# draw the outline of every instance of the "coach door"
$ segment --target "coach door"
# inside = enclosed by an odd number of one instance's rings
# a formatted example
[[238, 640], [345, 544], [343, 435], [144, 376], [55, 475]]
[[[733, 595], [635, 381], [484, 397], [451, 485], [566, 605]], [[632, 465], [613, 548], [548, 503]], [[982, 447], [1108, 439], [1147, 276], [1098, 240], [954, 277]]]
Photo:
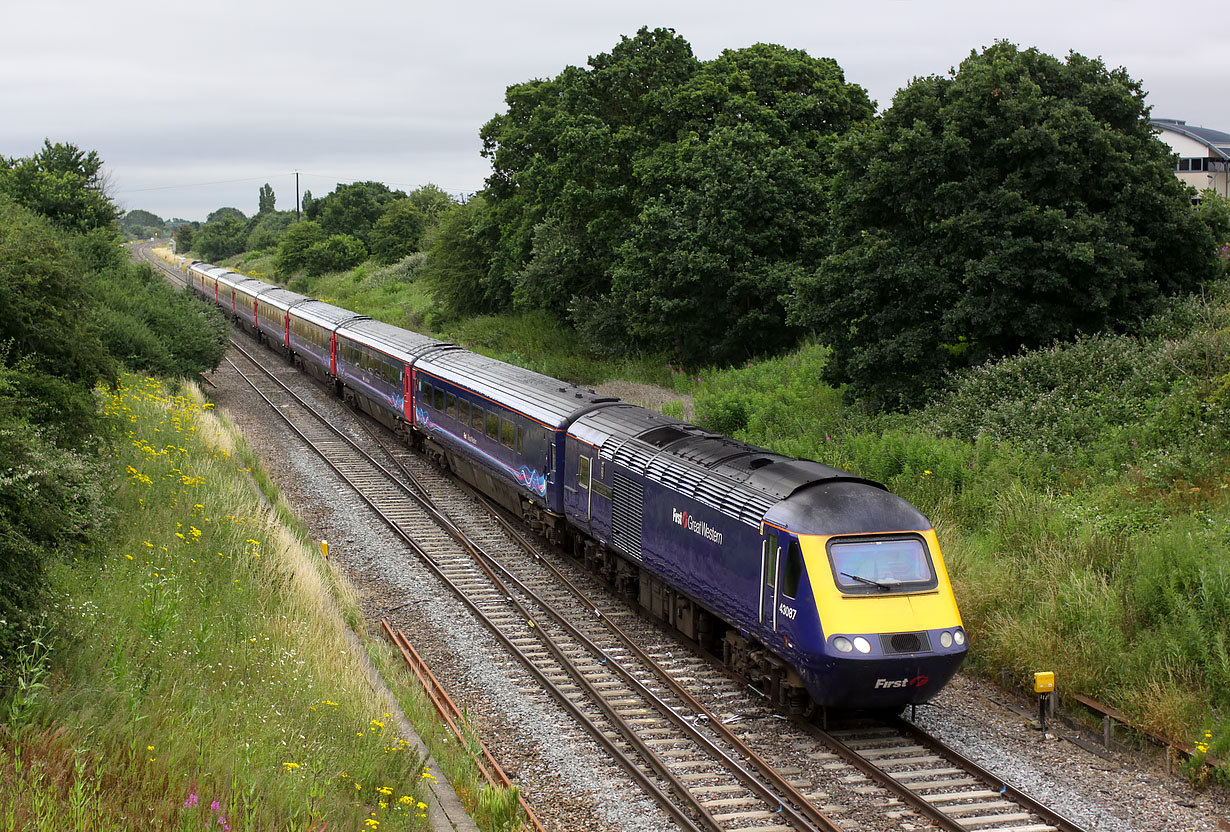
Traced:
[[761, 624], [776, 631], [776, 614], [778, 587], [778, 565], [781, 555], [781, 546], [776, 530], [771, 530], [762, 536], [761, 571], [760, 584], [761, 594], [759, 607]]

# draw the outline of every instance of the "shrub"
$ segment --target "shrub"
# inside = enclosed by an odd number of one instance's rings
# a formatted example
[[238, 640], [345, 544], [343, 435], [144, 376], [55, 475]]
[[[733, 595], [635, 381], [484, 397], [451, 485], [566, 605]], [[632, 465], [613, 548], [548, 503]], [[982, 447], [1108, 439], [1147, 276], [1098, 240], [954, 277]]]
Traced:
[[347, 234], [337, 234], [326, 238], [312, 245], [307, 251], [304, 257], [304, 267], [309, 275], [318, 276], [330, 272], [347, 270], [361, 264], [367, 257], [367, 250], [363, 243], [357, 238]]

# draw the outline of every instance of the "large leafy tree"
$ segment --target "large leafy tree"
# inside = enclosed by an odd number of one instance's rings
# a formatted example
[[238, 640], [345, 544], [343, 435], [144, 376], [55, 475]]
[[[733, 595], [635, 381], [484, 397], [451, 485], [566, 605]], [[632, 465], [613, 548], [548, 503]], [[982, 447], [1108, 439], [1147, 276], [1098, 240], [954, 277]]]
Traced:
[[391, 264], [410, 254], [419, 250], [423, 235], [427, 225], [427, 218], [409, 197], [391, 203], [374, 225], [371, 232], [371, 252], [382, 263]]
[[272, 213], [275, 209], [276, 197], [274, 191], [269, 183], [265, 183], [260, 189], [258, 198], [259, 210], [259, 214]]
[[61, 228], [81, 232], [113, 226], [121, 214], [106, 192], [106, 180], [102, 169], [103, 163], [96, 151], [84, 151], [70, 143], [55, 143], [45, 140], [43, 148], [31, 157], [7, 159], [0, 155], [0, 191], [6, 192], [18, 203], [48, 218]]
[[406, 198], [405, 192], [391, 190], [382, 183], [367, 181], [340, 185], [331, 193], [320, 199], [312, 200], [312, 208], [307, 218], [317, 221], [327, 235], [350, 235], [362, 241], [366, 247], [371, 248], [373, 227], [391, 203]]
[[833, 194], [831, 248], [819, 268], [797, 279], [791, 319], [817, 332], [833, 349], [826, 375], [881, 407], [903, 407], [922, 401], [950, 370], [995, 356], [1110, 327], [1125, 328], [1145, 314], [1160, 295], [1191, 290], [1213, 274], [1213, 238], [1191, 208], [1189, 191], [1175, 179], [1169, 150], [1152, 135], [1141, 86], [1123, 71], [1074, 53], [1063, 60], [1002, 41], [967, 58], [951, 76], [919, 78], [897, 94], [892, 106], [872, 127], [854, 132], [838, 149]]
[[483, 129], [484, 149], [494, 167], [486, 192], [495, 241], [488, 263], [487, 284], [504, 285], [519, 307], [548, 309], [591, 331], [595, 342], [669, 351], [688, 361], [727, 361], [779, 348], [798, 337], [780, 300], [824, 233], [826, 158], [830, 138], [871, 117], [874, 109], [864, 90], [846, 82], [837, 63], [778, 46], [762, 44], [725, 52], [712, 62], [698, 62], [687, 42], [668, 29], [642, 30], [607, 53], [592, 58], [587, 69], [569, 67], [555, 79], [518, 84], [507, 91], [508, 112], [491, 120]]

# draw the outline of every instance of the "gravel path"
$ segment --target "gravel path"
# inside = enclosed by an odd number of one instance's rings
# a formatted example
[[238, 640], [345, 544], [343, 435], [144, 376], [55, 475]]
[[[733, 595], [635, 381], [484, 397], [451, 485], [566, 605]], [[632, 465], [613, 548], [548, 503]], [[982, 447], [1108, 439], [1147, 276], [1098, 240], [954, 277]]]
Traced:
[[[672, 828], [657, 806], [632, 788], [589, 738], [576, 730], [560, 708], [529, 701], [520, 691], [534, 686], [524, 671], [507, 672], [491, 657], [498, 646], [459, 603], [447, 596], [403, 544], [369, 515], [365, 507], [312, 452], [288, 442], [284, 428], [227, 364], [210, 376], [218, 387], [207, 391], [244, 433], [265, 468], [314, 534], [330, 542], [330, 555], [358, 589], [373, 632], [385, 616], [404, 631], [438, 675], [549, 828], [601, 832], [648, 832]], [[959, 675], [932, 707], [919, 708], [919, 723], [970, 757], [1094, 832], [1230, 832], [1230, 807], [1223, 793], [1195, 790], [1182, 779], [1166, 774], [1159, 763], [1136, 755], [1091, 753], [1069, 741], [1066, 727], [1044, 737], [1029, 725], [1026, 704], [982, 681]], [[289, 369], [282, 376], [304, 397], [333, 414], [337, 425], [346, 424], [350, 414], [322, 389]], [[851, 828], [908, 829], [909, 824], [886, 820], [883, 826]]]

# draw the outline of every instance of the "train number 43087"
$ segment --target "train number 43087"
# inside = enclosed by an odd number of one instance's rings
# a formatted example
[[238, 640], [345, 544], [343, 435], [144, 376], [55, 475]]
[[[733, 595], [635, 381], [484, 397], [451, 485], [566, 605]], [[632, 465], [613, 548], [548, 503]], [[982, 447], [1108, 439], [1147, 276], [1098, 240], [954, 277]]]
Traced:
[[779, 614], [788, 619], [793, 620], [797, 614], [797, 609], [788, 606], [784, 604], [779, 604]]

